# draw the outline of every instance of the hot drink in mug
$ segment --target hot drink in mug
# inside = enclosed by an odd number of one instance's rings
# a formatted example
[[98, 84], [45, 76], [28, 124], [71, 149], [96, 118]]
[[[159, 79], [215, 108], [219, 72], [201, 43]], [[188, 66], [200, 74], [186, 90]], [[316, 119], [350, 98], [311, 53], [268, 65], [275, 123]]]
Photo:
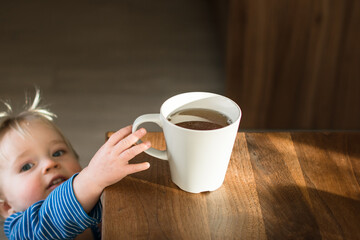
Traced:
[[204, 92], [190, 92], [177, 95], [168, 99], [162, 105], [158, 114], [146, 114], [139, 117], [133, 123], [133, 132], [143, 123], [148, 122], [153, 122], [159, 125], [163, 130], [166, 143], [166, 150], [162, 151], [152, 148], [148, 149], [146, 153], [152, 156], [160, 159], [169, 161], [171, 176], [173, 182], [182, 189], [188, 192], [197, 193], [207, 191], [213, 191], [219, 188], [223, 183], [237, 133], [241, 117], [241, 111], [238, 105], [233, 101], [226, 97], [216, 94]]

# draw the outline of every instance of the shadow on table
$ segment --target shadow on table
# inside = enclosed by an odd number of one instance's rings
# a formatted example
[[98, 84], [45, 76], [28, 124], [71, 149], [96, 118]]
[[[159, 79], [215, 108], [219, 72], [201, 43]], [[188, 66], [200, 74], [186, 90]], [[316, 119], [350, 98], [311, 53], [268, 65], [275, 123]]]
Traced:
[[141, 153], [132, 160], [131, 159], [131, 163], [149, 162], [151, 167], [147, 170], [129, 175], [133, 178], [139, 179], [154, 184], [169, 188], [180, 190], [172, 181], [171, 178], [170, 170], [168, 161], [158, 159], [150, 156], [145, 153]]
[[[360, 197], [355, 199], [311, 188], [301, 188], [297, 186], [282, 186], [267, 190], [258, 191], [260, 205], [264, 220], [264, 223], [268, 239], [360, 239], [360, 230], [358, 227], [360, 223]], [[304, 192], [308, 193], [309, 198], [304, 197]]]

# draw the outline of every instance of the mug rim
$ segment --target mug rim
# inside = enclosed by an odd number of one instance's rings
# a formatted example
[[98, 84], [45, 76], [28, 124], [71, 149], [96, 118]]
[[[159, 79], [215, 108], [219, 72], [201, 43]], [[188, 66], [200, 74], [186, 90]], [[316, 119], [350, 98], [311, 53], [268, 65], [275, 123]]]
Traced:
[[[234, 101], [228, 97], [226, 96], [215, 93], [194, 91], [195, 92], [186, 92], [178, 94], [175, 95], [169, 98], [161, 105], [160, 112], [161, 117], [169, 124], [174, 127], [178, 129], [195, 132], [205, 132], [220, 131], [224, 129], [226, 129], [233, 126], [234, 124], [238, 124], [239, 125], [240, 120], [242, 116], [242, 112], [240, 106]], [[230, 124], [226, 126], [217, 129], [207, 130], [202, 130], [190, 129], [178, 126], [167, 119], [167, 116], [164, 115], [163, 112], [164, 105], [169, 101], [177, 97], [179, 97], [183, 95], [192, 95], [195, 94], [202, 94], [212, 96], [216, 96], [227, 99], [227, 100], [231, 101], [233, 105], [237, 108], [238, 112], [237, 116], [234, 121]], [[172, 112], [173, 112], [177, 109], [175, 108]]]

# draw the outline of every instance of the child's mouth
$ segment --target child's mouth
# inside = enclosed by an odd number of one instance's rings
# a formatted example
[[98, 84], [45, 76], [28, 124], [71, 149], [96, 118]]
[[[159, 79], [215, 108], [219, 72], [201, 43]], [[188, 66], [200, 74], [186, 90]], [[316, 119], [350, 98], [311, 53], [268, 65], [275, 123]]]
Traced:
[[58, 177], [51, 181], [48, 187], [48, 189], [52, 190], [56, 188], [58, 186], [62, 184], [66, 179], [62, 177]]

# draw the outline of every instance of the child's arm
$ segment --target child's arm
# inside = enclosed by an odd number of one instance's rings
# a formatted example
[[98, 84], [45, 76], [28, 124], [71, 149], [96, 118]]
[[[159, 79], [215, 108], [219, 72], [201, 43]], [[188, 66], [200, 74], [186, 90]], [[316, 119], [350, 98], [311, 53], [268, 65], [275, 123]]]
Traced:
[[4, 231], [9, 239], [19, 239], [28, 238], [32, 239], [67, 238], [73, 238], [91, 226], [98, 224], [101, 220], [101, 205], [99, 201], [100, 196], [104, 188], [119, 181], [124, 177], [129, 174], [147, 169], [150, 163], [129, 164], [128, 161], [138, 154], [151, 147], [149, 142], [133, 146], [139, 138], [143, 137], [147, 133], [143, 128], [132, 134], [130, 126], [120, 130], [111, 136], [109, 140], [100, 148], [91, 161], [88, 167], [59, 186], [45, 199], [34, 204], [25, 211], [16, 213], [7, 218], [4, 225]]
[[90, 213], [86, 213], [76, 198], [73, 189], [73, 180], [74, 176], [52, 191], [47, 198], [31, 205], [26, 211], [13, 214], [5, 220], [4, 229], [6, 236], [10, 239], [72, 239], [89, 227], [97, 225], [101, 220], [101, 206], [100, 202], [97, 203]]
[[105, 187], [109, 186], [119, 181], [126, 176], [130, 174], [148, 169], [150, 165], [147, 162], [135, 164], [129, 164], [130, 160], [137, 155], [150, 147], [150, 142], [145, 142], [138, 145], [133, 145], [146, 134], [146, 129], [141, 129], [131, 134], [131, 126], [128, 126], [114, 133], [108, 140], [97, 152], [92, 159], [87, 167], [82, 170], [74, 180], [73, 185], [75, 196], [86, 212], [90, 212], [98, 201]]

